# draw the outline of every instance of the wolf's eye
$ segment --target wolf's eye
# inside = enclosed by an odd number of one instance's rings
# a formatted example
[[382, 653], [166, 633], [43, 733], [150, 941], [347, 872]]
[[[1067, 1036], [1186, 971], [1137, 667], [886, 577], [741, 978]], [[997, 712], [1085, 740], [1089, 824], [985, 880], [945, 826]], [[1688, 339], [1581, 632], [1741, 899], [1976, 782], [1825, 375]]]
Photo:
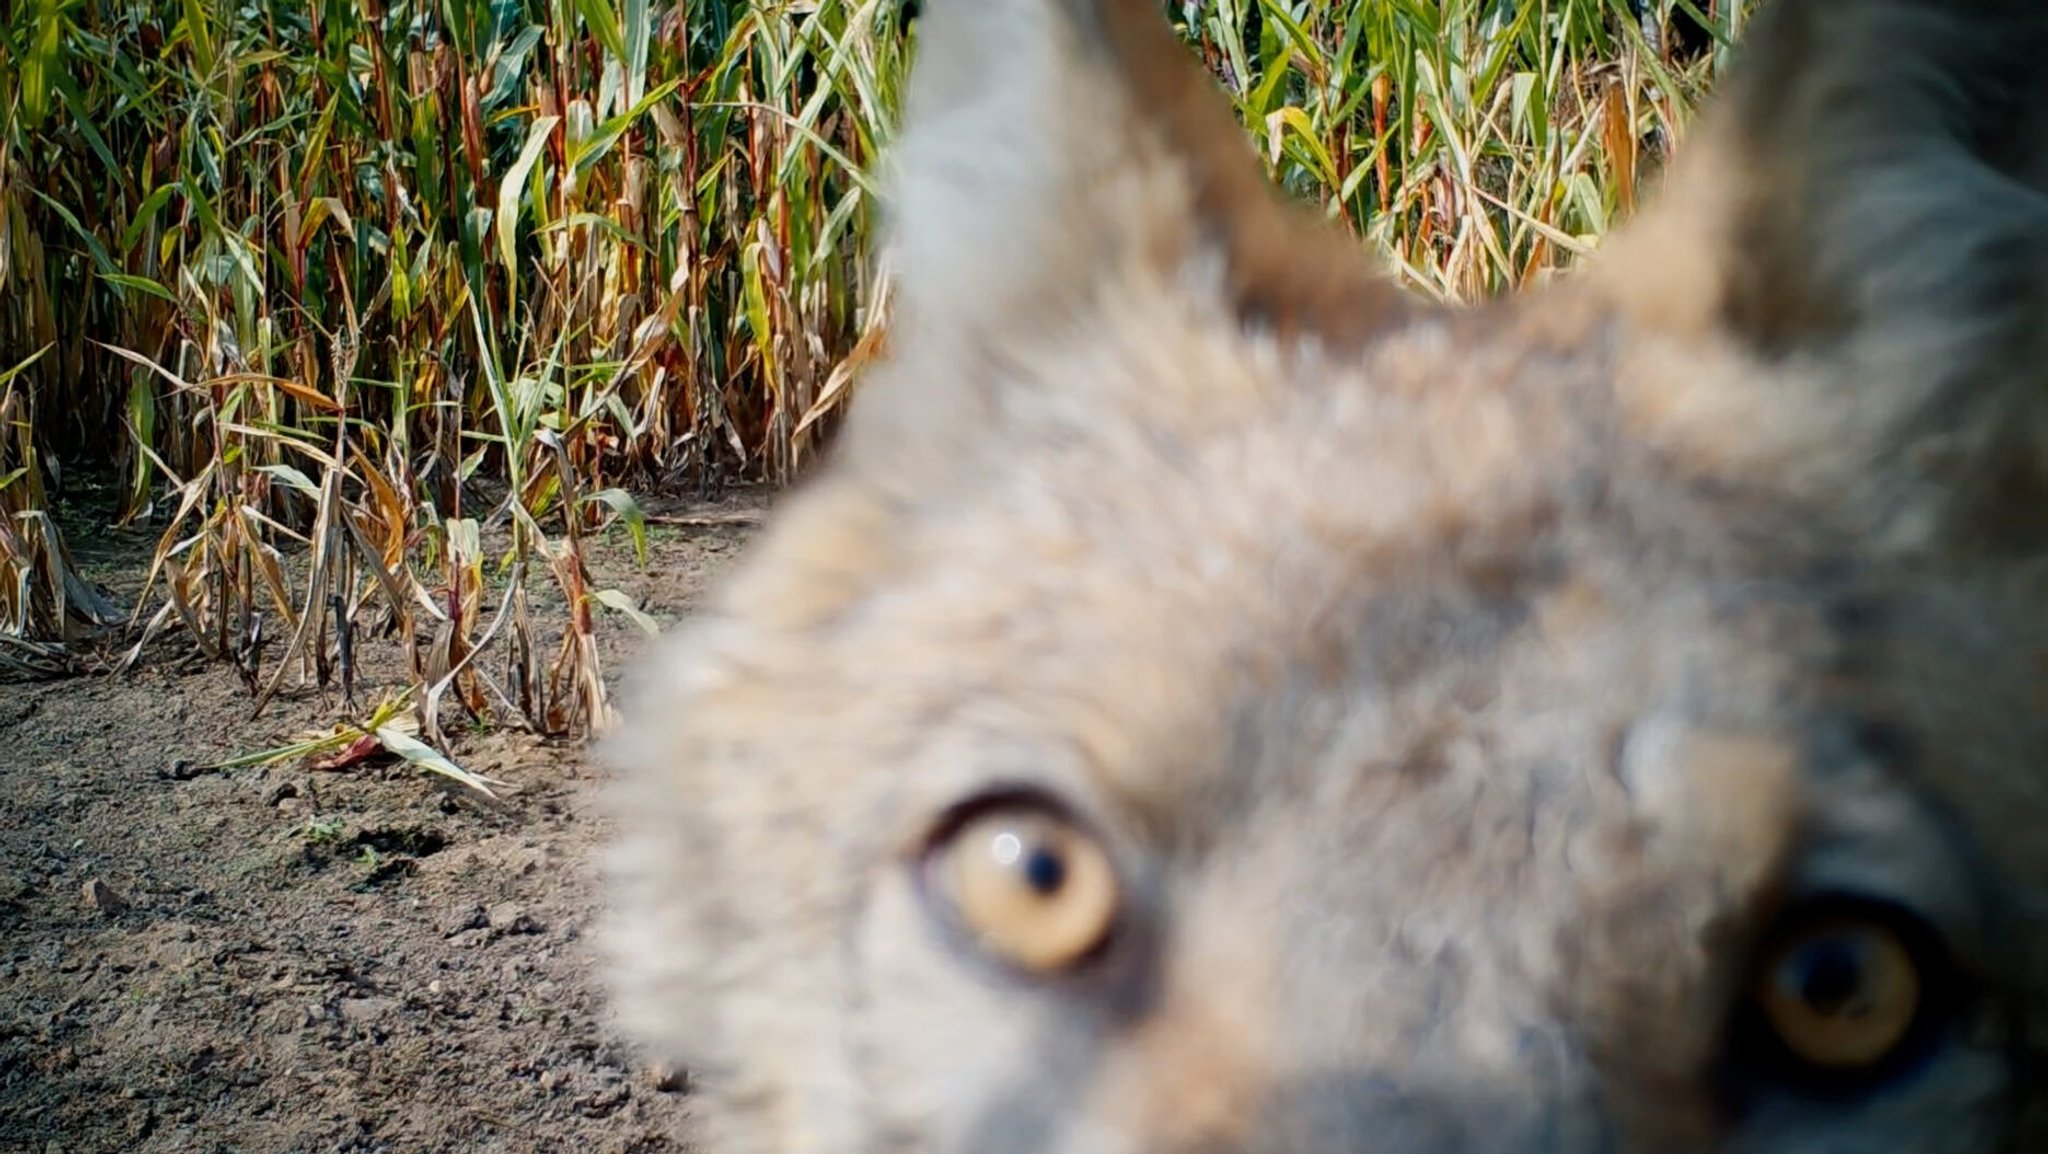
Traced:
[[1851, 904], [1794, 921], [1761, 956], [1749, 995], [1757, 1017], [1780, 1053], [1798, 1068], [1823, 1079], [1857, 1079], [1889, 1067], [1929, 1038], [1949, 991], [1933, 931], [1913, 920], [1881, 907], [1864, 908]]
[[1117, 919], [1121, 898], [1119, 883], [1108, 854], [1094, 838], [1068, 820], [1039, 808], [1021, 805], [992, 808], [973, 815], [952, 829], [934, 847], [930, 864], [939, 893], [983, 948], [1010, 964], [1036, 974], [1051, 974], [1071, 967], [1089, 958], [1107, 939]]

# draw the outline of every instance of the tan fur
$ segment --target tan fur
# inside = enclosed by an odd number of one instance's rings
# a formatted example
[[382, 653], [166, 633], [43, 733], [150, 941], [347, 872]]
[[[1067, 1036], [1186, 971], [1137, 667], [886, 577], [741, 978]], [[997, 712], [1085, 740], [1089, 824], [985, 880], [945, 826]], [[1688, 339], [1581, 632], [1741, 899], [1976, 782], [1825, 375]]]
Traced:
[[[2048, 172], [2048, 10], [2021, 0], [1776, 0], [1655, 200], [1585, 273], [1462, 313], [1397, 296], [1360, 252], [1267, 190], [1220, 100], [1143, 0], [930, 0], [894, 179], [901, 303], [892, 359], [867, 381], [837, 450], [646, 671], [614, 745], [622, 820], [607, 937], [624, 1021], [658, 1056], [695, 1065], [713, 1154], [1610, 1151], [1976, 1154], [2048, 1144]], [[1815, 894], [1847, 892], [1910, 910], [1958, 961], [1956, 1009], [1919, 1065], [1830, 1097], [1750, 1061], [1734, 1027], [1758, 949]], [[992, 789], [1026, 786], [1096, 829], [1125, 883], [1130, 931], [1093, 970], [1033, 980], [994, 965], [945, 930], [917, 864], [949, 812]]]

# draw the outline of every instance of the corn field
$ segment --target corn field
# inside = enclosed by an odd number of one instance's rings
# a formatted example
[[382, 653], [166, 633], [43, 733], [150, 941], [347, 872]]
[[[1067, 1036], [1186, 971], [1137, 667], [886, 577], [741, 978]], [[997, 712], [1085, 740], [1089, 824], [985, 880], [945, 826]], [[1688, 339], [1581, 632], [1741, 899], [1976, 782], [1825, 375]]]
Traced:
[[[6, 0], [0, 57], [0, 676], [121, 668], [166, 637], [240, 669], [256, 709], [283, 685], [346, 679], [350, 638], [386, 634], [410, 646], [414, 729], [432, 742], [450, 706], [547, 734], [582, 735], [608, 717], [592, 615], [637, 610], [617, 591], [593, 588], [585, 558], [590, 533], [642, 517], [634, 494], [792, 479], [813, 458], [887, 333], [888, 291], [870, 258], [878, 208], [873, 178], [916, 45], [916, 19], [900, 0], [310, 0]], [[1225, 88], [1273, 172], [1294, 194], [1347, 221], [1415, 290], [1448, 300], [1484, 297], [1561, 269], [1631, 209], [1741, 29], [1738, 0], [1174, 0], [1169, 12]], [[89, 474], [115, 494], [106, 515], [158, 539], [143, 598], [119, 606], [77, 576], [52, 494]], [[552, 579], [572, 610], [558, 645], [534, 635], [527, 576]]]

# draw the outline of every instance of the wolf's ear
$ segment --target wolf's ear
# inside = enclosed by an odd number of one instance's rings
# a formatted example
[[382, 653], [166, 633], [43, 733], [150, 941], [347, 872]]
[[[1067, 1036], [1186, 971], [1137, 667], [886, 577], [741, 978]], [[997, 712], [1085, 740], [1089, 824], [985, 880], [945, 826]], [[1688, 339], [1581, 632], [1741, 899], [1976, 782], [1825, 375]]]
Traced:
[[1218, 306], [1243, 322], [1340, 343], [1382, 323], [1402, 298], [1377, 276], [1359, 241], [1286, 201], [1269, 184], [1221, 92], [1165, 22], [1157, 0], [926, 0], [905, 110], [905, 130], [893, 157], [890, 242], [900, 293], [896, 329], [902, 342], [978, 340], [999, 332], [1008, 339], [1085, 314], [1107, 294], [1165, 285], [1181, 289], [1206, 272]]
[[1748, 478], [1781, 476], [1808, 487], [1862, 495], [1882, 527], [1923, 542], [1972, 538], [1979, 544], [2036, 549], [2048, 543], [2048, 5], [2031, 0], [1773, 0], [1752, 24], [1734, 65], [1670, 172], [1660, 202], [1610, 243], [1594, 276], [1612, 292], [1640, 338], [1623, 373], [1623, 398], [1655, 433], [1709, 466]]

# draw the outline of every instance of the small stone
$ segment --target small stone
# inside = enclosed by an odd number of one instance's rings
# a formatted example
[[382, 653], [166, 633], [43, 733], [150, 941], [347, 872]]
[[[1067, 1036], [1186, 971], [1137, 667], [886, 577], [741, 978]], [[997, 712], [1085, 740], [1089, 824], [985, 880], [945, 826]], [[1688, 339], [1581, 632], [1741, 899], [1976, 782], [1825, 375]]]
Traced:
[[628, 1100], [631, 1095], [630, 1086], [623, 1081], [597, 1089], [573, 1102], [574, 1107], [586, 1117], [602, 1117], [611, 1113]]
[[687, 1072], [664, 1064], [658, 1064], [649, 1068], [648, 1075], [651, 1084], [657, 1092], [666, 1093], [682, 1092], [688, 1088], [688, 1079]]
[[301, 792], [298, 783], [289, 779], [275, 784], [266, 792], [265, 799], [266, 804], [274, 807], [287, 800], [299, 798]]
[[392, 999], [379, 997], [346, 998], [339, 1001], [337, 1008], [343, 1021], [359, 1024], [373, 1023], [395, 1010], [398, 1006]]
[[503, 902], [491, 906], [487, 912], [487, 925], [494, 931], [505, 934], [528, 934], [538, 932], [540, 927], [517, 903]]
[[86, 907], [112, 916], [124, 912], [128, 907], [128, 902], [103, 881], [96, 878], [86, 881], [82, 888], [82, 899]]
[[453, 937], [466, 931], [484, 928], [490, 924], [488, 917], [482, 906], [473, 906], [458, 911], [443, 924], [442, 931], [444, 937]]
[[436, 979], [429, 982], [427, 989], [430, 995], [438, 996], [442, 994], [444, 989], [443, 984], [440, 980]]

